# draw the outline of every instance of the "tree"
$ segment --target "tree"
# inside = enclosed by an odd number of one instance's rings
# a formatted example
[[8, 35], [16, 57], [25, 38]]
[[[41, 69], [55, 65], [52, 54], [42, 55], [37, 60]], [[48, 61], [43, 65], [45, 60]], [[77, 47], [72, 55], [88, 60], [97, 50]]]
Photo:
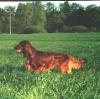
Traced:
[[10, 35], [13, 29], [14, 25], [15, 24], [12, 25], [14, 19], [15, 13], [15, 7], [7, 6], [6, 5], [5, 10], [9, 17], [8, 19], [9, 23], [9, 31]]
[[5, 25], [3, 25], [5, 21], [5, 11], [4, 10], [0, 8], [0, 32], [3, 32], [3, 26]]
[[80, 5], [81, 4], [74, 3], [73, 2], [70, 6], [72, 12], [73, 11], [80, 9], [84, 9], [85, 8]]
[[32, 19], [33, 25], [34, 25], [38, 26], [41, 30], [41, 32], [45, 32], [46, 30], [45, 31], [46, 19], [46, 15], [44, 7], [44, 5], [42, 5], [41, 1], [34, 1], [32, 2], [33, 8], [33, 14]]
[[67, 18], [71, 10], [70, 6], [68, 2], [69, 1], [65, 1], [65, 2], [60, 4], [59, 7], [60, 11], [60, 15], [63, 22], [62, 21], [63, 25], [62, 23], [62, 29], [63, 27], [63, 26], [67, 25], [66, 26], [68, 25], [68, 18]]
[[48, 2], [45, 7], [46, 9], [47, 14], [48, 13], [53, 12], [57, 9], [56, 8], [54, 4], [50, 2]]
[[39, 31], [44, 32], [45, 30], [46, 17], [44, 7], [41, 3], [40, 1], [33, 1], [32, 3], [20, 4], [22, 3], [19, 4], [17, 9], [16, 12], [16, 16], [17, 24], [16, 22], [17, 28], [17, 32], [21, 32], [21, 33], [25, 31], [27, 28], [28, 30], [29, 31], [34, 29], [32, 28], [39, 29]]
[[100, 30], [99, 27], [100, 29], [100, 7], [98, 7], [94, 5], [90, 5], [86, 7], [86, 25], [88, 28], [95, 27], [98, 29], [96, 30]]
[[57, 10], [57, 9], [53, 3], [48, 2], [45, 7], [46, 7], [46, 15], [47, 21], [46, 28], [48, 32], [59, 32], [61, 29], [62, 21], [61, 16], [59, 10]]
[[25, 4], [19, 3], [19, 4], [16, 10], [16, 16], [15, 14], [16, 22], [16, 31], [17, 33], [21, 33], [23, 30], [25, 26]]

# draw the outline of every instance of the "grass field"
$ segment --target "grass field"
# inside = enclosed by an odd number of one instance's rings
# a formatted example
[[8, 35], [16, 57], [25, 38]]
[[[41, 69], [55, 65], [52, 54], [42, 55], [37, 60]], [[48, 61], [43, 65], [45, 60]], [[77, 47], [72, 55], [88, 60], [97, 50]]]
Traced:
[[[0, 35], [0, 99], [100, 99], [100, 33], [84, 33], [76, 34], [78, 33], [72, 34], [70, 33], [66, 34], [62, 33], [60, 34], [57, 33], [53, 34], [41, 34], [19, 35], [15, 34], [11, 35], [3, 34]], [[15, 51], [14, 46], [19, 42], [22, 40], [27, 40], [31, 41], [32, 45], [38, 49], [43, 51], [62, 52], [67, 52], [71, 54], [77, 58], [86, 60], [86, 63], [83, 68], [79, 70], [75, 70], [70, 74], [62, 74], [59, 69], [55, 68], [54, 70], [50, 71], [45, 71], [47, 72], [36, 74], [38, 73], [31, 73], [26, 71], [23, 66], [25, 65], [23, 58], [21, 54], [16, 53], [16, 49]]]

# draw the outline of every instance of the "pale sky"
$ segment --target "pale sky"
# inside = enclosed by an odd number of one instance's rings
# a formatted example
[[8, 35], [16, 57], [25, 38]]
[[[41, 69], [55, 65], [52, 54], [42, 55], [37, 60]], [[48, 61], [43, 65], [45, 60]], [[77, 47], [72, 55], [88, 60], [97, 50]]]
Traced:
[[[22, 1], [5, 1], [4, 3], [3, 1], [0, 1], [0, 8], [4, 8], [5, 6], [15, 6], [16, 7], [18, 6], [19, 2], [21, 2], [21, 3], [26, 3], [27, 1], [24, 1], [22, 2]], [[82, 6], [86, 7], [87, 5], [95, 4], [96, 6], [100, 6], [100, 1], [69, 1], [70, 4], [72, 4], [72, 3], [78, 3], [78, 4], [81, 4]], [[64, 1], [42, 1], [43, 4], [46, 4], [47, 2], [51, 2], [57, 6], [61, 3], [63, 3]], [[28, 2], [29, 2], [29, 1]]]

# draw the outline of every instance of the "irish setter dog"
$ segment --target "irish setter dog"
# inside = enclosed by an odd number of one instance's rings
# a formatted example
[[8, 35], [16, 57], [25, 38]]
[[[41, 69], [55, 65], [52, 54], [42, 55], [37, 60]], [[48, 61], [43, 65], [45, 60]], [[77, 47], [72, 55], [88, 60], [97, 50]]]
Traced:
[[16, 48], [17, 52], [22, 53], [23, 53], [24, 59], [25, 57], [26, 67], [28, 71], [33, 71], [33, 70], [37, 72], [42, 72], [46, 70], [51, 70], [56, 67], [59, 67], [62, 73], [69, 73], [73, 70], [71, 69], [80, 69], [84, 63], [84, 61], [82, 60], [78, 60], [72, 56], [67, 54], [58, 53], [50, 52], [45, 52], [36, 50], [34, 47], [32, 47], [31, 43], [27, 41], [21, 41], [17, 46], [16, 44]]

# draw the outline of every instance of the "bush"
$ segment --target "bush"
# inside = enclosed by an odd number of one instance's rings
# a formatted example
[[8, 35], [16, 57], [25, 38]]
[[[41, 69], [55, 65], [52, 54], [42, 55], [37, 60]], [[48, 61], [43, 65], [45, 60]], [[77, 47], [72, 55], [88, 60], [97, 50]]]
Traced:
[[88, 30], [88, 28], [84, 26], [72, 26], [71, 29], [72, 32], [87, 32]]
[[89, 30], [91, 32], [96, 32], [96, 27], [90, 27]]
[[62, 31], [63, 32], [71, 32], [71, 28], [65, 25], [64, 24]]
[[36, 33], [40, 32], [38, 27], [36, 26], [28, 26], [30, 27], [25, 27], [23, 31], [21, 32], [27, 34]]
[[25, 29], [21, 32], [27, 34], [35, 33], [46, 32], [44, 29], [44, 28], [37, 26], [31, 26], [24, 28]]
[[63, 32], [80, 32], [78, 33], [83, 32], [87, 32], [88, 30], [88, 28], [84, 26], [73, 26], [69, 27], [67, 26], [63, 26]]

